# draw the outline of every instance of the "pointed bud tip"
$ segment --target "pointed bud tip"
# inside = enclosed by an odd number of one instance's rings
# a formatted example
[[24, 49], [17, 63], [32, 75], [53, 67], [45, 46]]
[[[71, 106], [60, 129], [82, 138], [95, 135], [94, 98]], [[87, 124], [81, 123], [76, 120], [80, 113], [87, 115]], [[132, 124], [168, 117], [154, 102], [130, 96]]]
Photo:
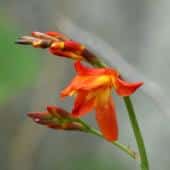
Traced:
[[35, 112], [31, 112], [27, 113], [27, 116], [33, 118], [35, 116]]
[[21, 39], [17, 39], [14, 43], [16, 44], [25, 45], [30, 45], [31, 43], [25, 40]]
[[27, 116], [33, 119], [39, 118], [37, 119], [43, 119], [47, 117], [48, 115], [49, 117], [49, 113], [47, 112], [30, 112], [26, 114], [28, 115]]

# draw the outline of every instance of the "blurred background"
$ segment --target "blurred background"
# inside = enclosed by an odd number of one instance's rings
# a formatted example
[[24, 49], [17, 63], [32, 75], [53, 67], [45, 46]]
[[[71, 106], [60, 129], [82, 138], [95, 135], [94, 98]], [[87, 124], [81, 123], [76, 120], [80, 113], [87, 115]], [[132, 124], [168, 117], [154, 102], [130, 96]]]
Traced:
[[[0, 61], [0, 152], [0, 170], [7, 170], [94, 170], [135, 170], [139, 169], [138, 164], [129, 157], [115, 147], [96, 137], [76, 132], [60, 132], [53, 130], [47, 129], [32, 122], [26, 115], [27, 112], [44, 110], [47, 104], [49, 105], [56, 104], [70, 110], [73, 99], [67, 98], [64, 102], [59, 99], [59, 91], [64, 88], [74, 75], [72, 67], [72, 61], [59, 58], [50, 54], [45, 50], [35, 49], [28, 47], [15, 45], [14, 42], [19, 36], [28, 34], [33, 31], [55, 31], [59, 30], [92, 48], [96, 52], [109, 64], [118, 68], [123, 75], [129, 80], [136, 81], [144, 81], [145, 85], [135, 94], [132, 97], [145, 141], [146, 147], [152, 170], [170, 170], [170, 104], [169, 99], [170, 93], [169, 89], [170, 85], [169, 73], [170, 63], [170, 24], [169, 20], [170, 16], [170, 2], [166, 0], [159, 1], [147, 0], [138, 1], [134, 0], [53, 0], [32, 0], [28, 1], [24, 0], [0, 0]], [[128, 117], [121, 98], [114, 96], [117, 108], [120, 133], [120, 141], [136, 149], [136, 145], [131, 128], [129, 124]], [[84, 118], [94, 126], [95, 126], [94, 114], [90, 114]]]

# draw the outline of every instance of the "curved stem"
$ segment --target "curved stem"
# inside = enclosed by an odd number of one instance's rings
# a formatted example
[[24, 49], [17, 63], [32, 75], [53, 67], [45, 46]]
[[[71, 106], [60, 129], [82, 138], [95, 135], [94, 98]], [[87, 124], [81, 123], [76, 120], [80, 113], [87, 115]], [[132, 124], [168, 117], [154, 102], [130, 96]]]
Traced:
[[[137, 153], [134, 151], [129, 147], [123, 144], [121, 144], [121, 143], [117, 141], [112, 141], [114, 142], [109, 142], [111, 143], [117, 147], [121, 150], [126, 153], [132, 158], [137, 160], [139, 157], [138, 153]], [[81, 119], [76, 119], [76, 121], [80, 123], [85, 127], [84, 132], [90, 133], [99, 137], [104, 138], [102, 134], [97, 130], [91, 127], [85, 122]]]
[[141, 170], [149, 170], [149, 165], [146, 152], [144, 143], [142, 135], [138, 124], [134, 109], [133, 105], [131, 101], [130, 97], [124, 97], [124, 102], [126, 106], [127, 112], [128, 110], [129, 117], [131, 124], [136, 140], [140, 156], [141, 162]]
[[[120, 143], [121, 142], [116, 141], [112, 142], [110, 142], [121, 150], [126, 153], [132, 158], [137, 160], [138, 158], [138, 154], [135, 152], [129, 147], [125, 145]], [[95, 135], [100, 137], [103, 138], [103, 136], [100, 132], [93, 128], [90, 128], [88, 132]]]
[[[143, 138], [139, 127], [135, 112], [130, 97], [124, 97], [124, 102], [126, 106], [127, 112], [128, 110], [129, 117], [131, 124], [135, 137], [137, 144], [140, 156], [141, 162], [141, 170], [149, 170], [149, 163], [148, 161], [146, 152]], [[91, 63], [93, 66], [102, 67], [108, 67], [96, 57], [96, 61], [94, 66], [93, 64], [94, 63]]]

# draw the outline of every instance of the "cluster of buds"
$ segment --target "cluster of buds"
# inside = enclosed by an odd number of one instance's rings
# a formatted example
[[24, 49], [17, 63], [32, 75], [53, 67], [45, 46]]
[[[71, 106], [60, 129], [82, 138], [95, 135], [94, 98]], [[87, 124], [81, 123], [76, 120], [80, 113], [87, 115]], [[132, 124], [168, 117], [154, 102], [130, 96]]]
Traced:
[[78, 123], [78, 119], [76, 119], [72, 118], [68, 112], [56, 106], [47, 106], [46, 111], [42, 112], [32, 112], [28, 113], [28, 116], [33, 119], [36, 123], [43, 125], [49, 128], [60, 130], [73, 130], [84, 131], [85, 129], [85, 127], [79, 121]]
[[44, 48], [42, 49], [48, 48], [50, 52], [51, 53], [58, 56], [69, 58], [77, 60], [86, 60], [91, 63], [94, 64], [98, 62], [98, 60], [96, 56], [83, 45], [80, 43], [72, 40], [66, 36], [61, 33], [57, 32], [48, 32], [44, 33], [38, 32], [32, 32], [31, 36], [23, 36], [19, 38], [16, 42], [17, 44], [30, 45], [31, 45], [36, 48]]

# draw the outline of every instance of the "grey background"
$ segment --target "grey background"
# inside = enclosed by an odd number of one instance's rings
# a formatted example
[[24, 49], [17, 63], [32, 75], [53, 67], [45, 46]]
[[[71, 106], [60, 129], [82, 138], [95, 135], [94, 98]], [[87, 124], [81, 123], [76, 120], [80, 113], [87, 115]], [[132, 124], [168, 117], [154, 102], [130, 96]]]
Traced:
[[[126, 0], [47, 0], [49, 1], [42, 0], [30, 1], [22, 0], [4, 1], [0, 0], [0, 7], [3, 14], [13, 23], [18, 26], [21, 36], [35, 30], [40, 31], [54, 31], [58, 29], [90, 47], [105, 59], [106, 62], [118, 68], [127, 79], [135, 81], [144, 81], [146, 86], [133, 95], [132, 100], [134, 101], [137, 114], [145, 141], [148, 154], [152, 170], [170, 170], [170, 151], [169, 147], [170, 139], [170, 129], [169, 88], [170, 82], [169, 77], [170, 57], [169, 59], [170, 44], [169, 36], [170, 34], [170, 4], [168, 0], [156, 1], [150, 0], [146, 1]], [[64, 102], [60, 100], [58, 95], [60, 90], [65, 87], [74, 74], [72, 67], [72, 62], [64, 59], [56, 58], [44, 51], [38, 51], [41, 56], [39, 64], [41, 68], [36, 79], [29, 88], [23, 89], [16, 95], [9, 98], [8, 101], [0, 106], [0, 146], [1, 150], [0, 157], [0, 169], [5, 170], [48, 170], [46, 169], [54, 170], [87, 170], [107, 169], [134, 170], [139, 169], [138, 164], [116, 148], [106, 142], [95, 137], [79, 133], [56, 132], [37, 125], [27, 118], [25, 114], [30, 111], [43, 110], [47, 104], [56, 104], [71, 110], [72, 99], [66, 99]], [[114, 96], [116, 103], [119, 122], [120, 134], [120, 141], [136, 149], [136, 146], [126, 112], [121, 98]], [[92, 125], [95, 122], [93, 113], [85, 117]], [[111, 47], [114, 47], [113, 53]]]

